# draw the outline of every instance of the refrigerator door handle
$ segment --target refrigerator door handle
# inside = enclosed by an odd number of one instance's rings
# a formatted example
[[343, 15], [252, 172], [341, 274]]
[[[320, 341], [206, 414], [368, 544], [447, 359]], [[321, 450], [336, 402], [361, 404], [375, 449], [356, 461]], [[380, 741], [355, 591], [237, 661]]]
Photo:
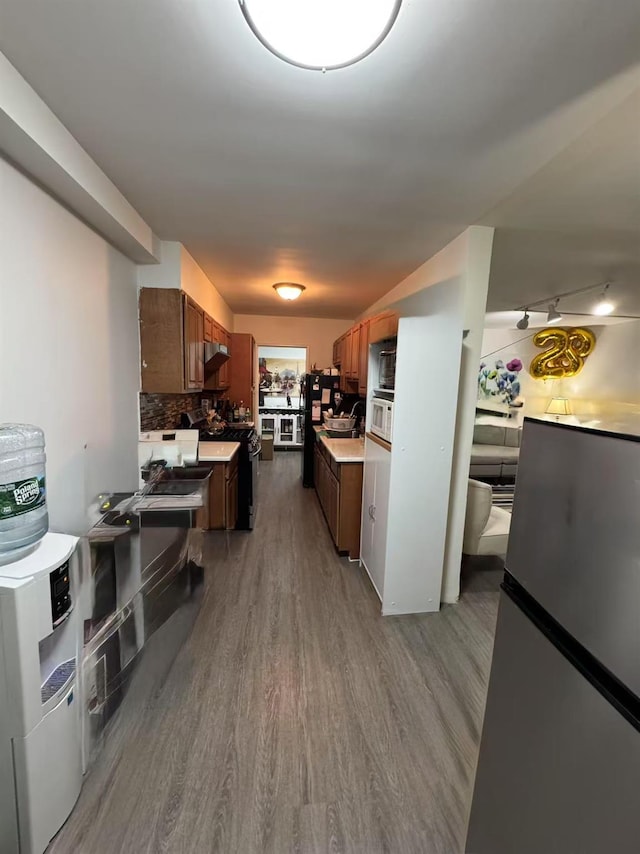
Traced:
[[605, 667], [543, 608], [507, 570], [501, 587], [507, 596], [551, 643], [636, 730], [640, 731], [640, 698], [625, 685]]

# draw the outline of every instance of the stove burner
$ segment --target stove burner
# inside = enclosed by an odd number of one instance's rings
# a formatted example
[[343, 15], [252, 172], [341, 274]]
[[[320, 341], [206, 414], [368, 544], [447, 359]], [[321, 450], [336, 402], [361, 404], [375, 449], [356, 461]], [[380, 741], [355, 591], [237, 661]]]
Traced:
[[214, 433], [204, 430], [200, 430], [200, 441], [227, 441], [249, 442], [256, 436], [254, 429], [225, 427], [223, 430]]

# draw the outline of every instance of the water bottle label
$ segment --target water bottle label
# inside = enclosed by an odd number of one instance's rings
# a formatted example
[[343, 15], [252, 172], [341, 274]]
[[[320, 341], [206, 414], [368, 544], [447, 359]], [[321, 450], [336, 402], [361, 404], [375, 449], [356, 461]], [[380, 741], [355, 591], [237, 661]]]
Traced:
[[0, 484], [0, 520], [15, 517], [32, 511], [44, 505], [46, 500], [45, 476], [34, 477], [9, 483]]

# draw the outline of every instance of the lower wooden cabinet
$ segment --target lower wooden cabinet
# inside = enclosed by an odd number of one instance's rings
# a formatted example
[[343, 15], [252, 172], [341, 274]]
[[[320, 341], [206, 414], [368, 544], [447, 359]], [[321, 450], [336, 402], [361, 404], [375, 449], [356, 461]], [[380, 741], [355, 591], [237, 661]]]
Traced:
[[317, 441], [314, 452], [314, 466], [315, 486], [319, 501], [325, 515], [332, 538], [339, 552], [348, 554], [353, 559], [359, 558], [363, 463], [337, 463], [322, 443]]
[[230, 462], [211, 463], [212, 473], [209, 482], [209, 519], [208, 529], [215, 530], [235, 528], [238, 512], [238, 453]]

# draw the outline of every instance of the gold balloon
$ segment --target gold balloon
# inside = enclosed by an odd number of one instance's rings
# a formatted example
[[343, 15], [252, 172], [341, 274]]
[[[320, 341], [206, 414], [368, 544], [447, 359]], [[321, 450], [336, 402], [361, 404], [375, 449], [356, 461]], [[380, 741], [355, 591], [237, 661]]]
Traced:
[[578, 327], [567, 329], [554, 327], [541, 330], [534, 335], [532, 340], [535, 345], [544, 348], [543, 352], [534, 357], [530, 366], [530, 373], [535, 378], [540, 379], [573, 377], [582, 370], [586, 357], [593, 351], [596, 341], [594, 333], [589, 329]]

